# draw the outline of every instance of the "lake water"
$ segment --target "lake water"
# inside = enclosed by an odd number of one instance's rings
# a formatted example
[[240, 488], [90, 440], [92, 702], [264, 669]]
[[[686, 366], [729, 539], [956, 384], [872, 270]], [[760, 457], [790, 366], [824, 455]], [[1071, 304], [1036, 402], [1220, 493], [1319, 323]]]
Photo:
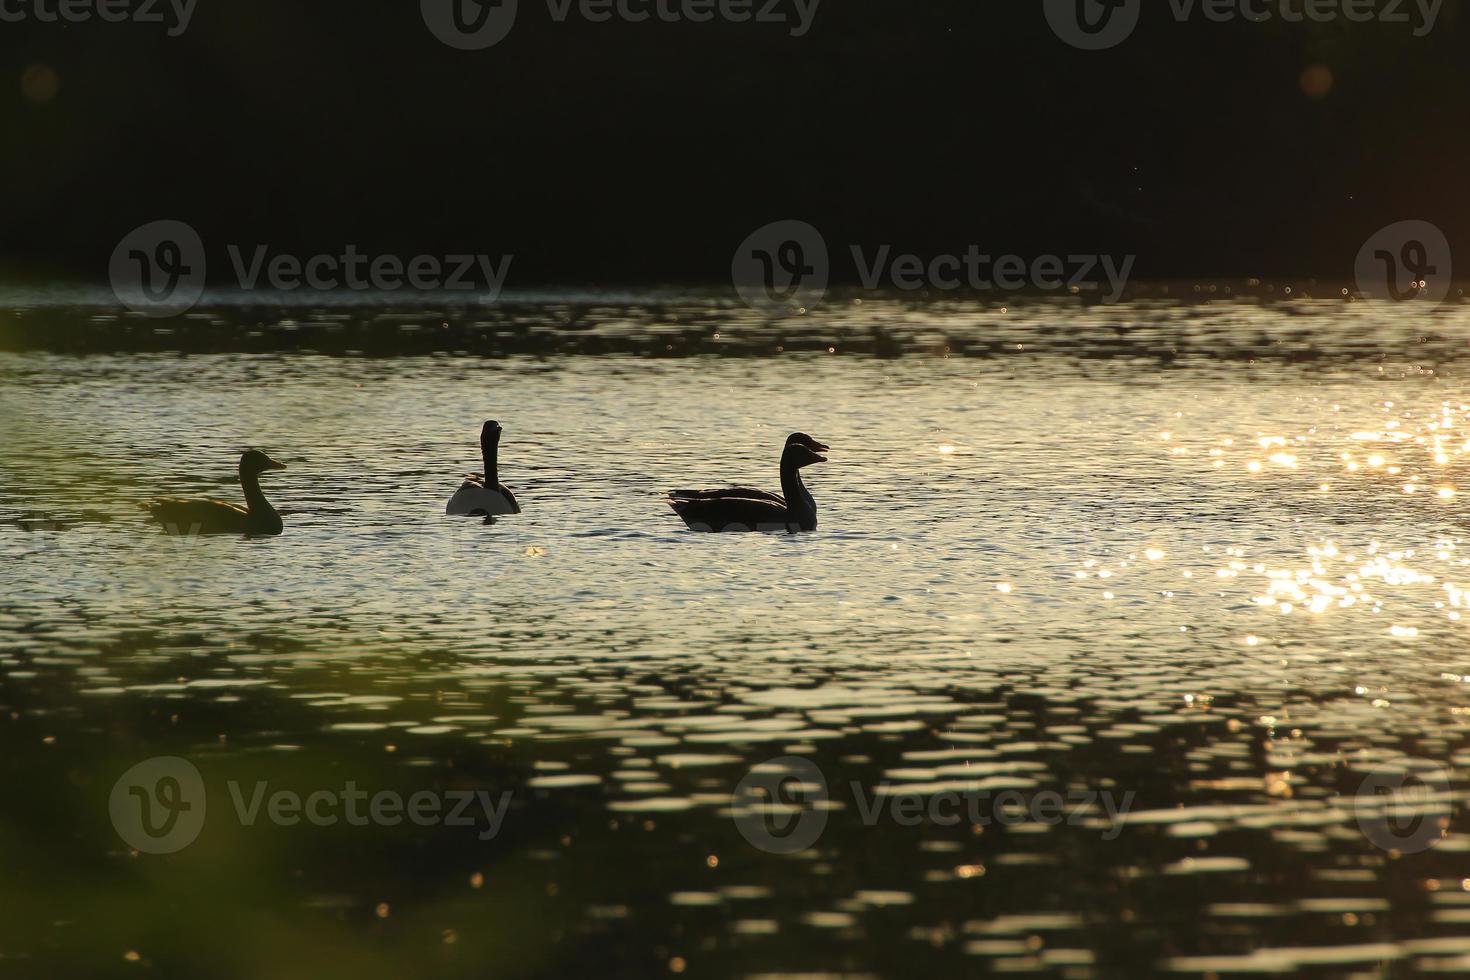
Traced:
[[[0, 332], [0, 710], [7, 801], [0, 809], [0, 970], [18, 976], [320, 977], [979, 973], [988, 970], [1072, 977], [1298, 972], [1324, 976], [1470, 972], [1470, 827], [1460, 806], [1470, 748], [1467, 628], [1470, 492], [1470, 313], [1339, 301], [1000, 305], [869, 301], [775, 322], [694, 295], [528, 300], [502, 311], [226, 308], [167, 325], [58, 304], [9, 311]], [[777, 488], [780, 444], [799, 429], [831, 445], [830, 462], [805, 471], [821, 524], [813, 535], [691, 534], [661, 499], [667, 489], [737, 482]], [[207, 818], [187, 847], [149, 855], [120, 838], [109, 799], [126, 770], [155, 756], [189, 759], [207, 790]], [[263, 481], [287, 526], [279, 539], [167, 538], [135, 506], [156, 493], [239, 497], [233, 466], [249, 445], [289, 464]], [[400, 823], [276, 819], [248, 804], [262, 793], [392, 792], [508, 801], [496, 824]], [[490, 523], [442, 516], [488, 417], [505, 424], [500, 470], [525, 512]]]

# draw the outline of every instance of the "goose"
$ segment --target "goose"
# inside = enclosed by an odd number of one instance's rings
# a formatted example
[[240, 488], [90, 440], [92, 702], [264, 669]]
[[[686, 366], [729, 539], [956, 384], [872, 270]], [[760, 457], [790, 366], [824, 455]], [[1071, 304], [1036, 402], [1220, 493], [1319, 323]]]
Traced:
[[488, 516], [520, 513], [520, 508], [512, 490], [498, 482], [498, 443], [503, 430], [499, 422], [491, 420], [484, 423], [481, 434], [481, 446], [485, 473], [467, 475], [464, 482], [448, 503], [445, 513], [450, 516]]
[[[786, 498], [780, 494], [746, 487], [733, 487], [732, 488], [705, 490], [677, 490], [670, 493], [670, 499], [683, 500], [749, 499], [770, 501], [785, 506]], [[829, 447], [804, 433], [794, 433], [786, 440], [786, 446], [801, 445], [818, 454], [829, 451]]]
[[817, 526], [815, 502], [802, 481], [800, 470], [806, 466], [828, 461], [826, 457], [794, 437], [786, 445], [781, 460], [781, 478], [784, 500], [769, 494], [749, 498], [728, 496], [694, 497], [670, 495], [667, 502], [691, 530], [720, 532], [757, 531], [814, 531]]
[[271, 470], [285, 470], [286, 466], [259, 450], [252, 449], [242, 454], [239, 465], [239, 478], [246, 503], [244, 507], [213, 499], [158, 498], [141, 505], [169, 534], [180, 535], [213, 534], [280, 535], [283, 529], [282, 519], [263, 494], [258, 481], [261, 473]]

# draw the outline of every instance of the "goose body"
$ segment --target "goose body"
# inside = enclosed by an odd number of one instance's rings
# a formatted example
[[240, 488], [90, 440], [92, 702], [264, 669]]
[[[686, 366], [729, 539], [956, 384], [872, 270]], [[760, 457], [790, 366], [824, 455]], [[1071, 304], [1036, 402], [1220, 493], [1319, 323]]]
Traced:
[[781, 461], [782, 496], [740, 487], [716, 491], [674, 491], [666, 501], [691, 530], [721, 532], [813, 531], [817, 528], [816, 503], [801, 479], [800, 470], [806, 466], [827, 461], [812, 445], [822, 445], [799, 434], [788, 439]]
[[[731, 487], [729, 488], [702, 490], [676, 490], [668, 494], [671, 500], [707, 501], [712, 500], [752, 500], [765, 501], [785, 506], [787, 501], [784, 495], [747, 487]], [[796, 433], [788, 437], [786, 445], [800, 444], [817, 454], [828, 451], [828, 446], [803, 433]], [[811, 504], [814, 511], [815, 507], [814, 500]]]
[[264, 495], [259, 485], [259, 475], [264, 471], [286, 469], [285, 465], [256, 450], [251, 450], [242, 455], [239, 467], [239, 477], [246, 503], [245, 507], [212, 498], [157, 498], [142, 505], [167, 533], [177, 535], [218, 534], [257, 535], [280, 535], [283, 530], [283, 520]]
[[464, 482], [451, 498], [446, 507], [446, 516], [508, 515], [520, 513], [520, 509], [512, 492], [501, 483], [488, 486], [481, 474], [467, 474]]
[[779, 494], [748, 487], [733, 487], [729, 488], [696, 491], [692, 490], [678, 490], [670, 492], [669, 499], [675, 501], [705, 502], [727, 500], [755, 500], [785, 506], [785, 498]]
[[497, 421], [487, 421], [482, 428], [481, 445], [485, 469], [483, 474], [468, 474], [462, 485], [452, 496], [446, 507], [446, 516], [494, 516], [520, 513], [520, 508], [512, 491], [498, 480], [498, 443], [503, 429]]

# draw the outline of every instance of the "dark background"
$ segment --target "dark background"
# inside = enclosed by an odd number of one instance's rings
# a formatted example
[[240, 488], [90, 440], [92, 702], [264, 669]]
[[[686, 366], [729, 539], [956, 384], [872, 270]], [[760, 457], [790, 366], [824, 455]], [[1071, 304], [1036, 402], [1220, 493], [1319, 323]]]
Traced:
[[[1118, 49], [1087, 54], [1054, 36], [1036, 0], [824, 0], [805, 38], [774, 24], [554, 23], [543, 0], [524, 0], [512, 35], [486, 52], [455, 51], [432, 37], [414, 0], [201, 0], [186, 34], [170, 39], [161, 24], [0, 24], [4, 142], [0, 188], [0, 267], [11, 280], [71, 276], [104, 281], [111, 248], [134, 226], [163, 217], [190, 222], [215, 256], [228, 242], [299, 254], [342, 251], [515, 253], [514, 284], [724, 281], [735, 245], [763, 222], [800, 217], [818, 226], [840, 256], [849, 242], [936, 254], [976, 244], [999, 253], [1134, 252], [1138, 277], [1288, 275], [1350, 276], [1358, 245], [1379, 226], [1410, 217], [1433, 221], [1469, 252], [1470, 67], [1459, 0], [1446, 0], [1435, 32], [1417, 40], [1408, 25], [1175, 22], [1163, 0], [1147, 0], [1139, 30]], [[49, 102], [26, 97], [22, 81], [38, 64], [53, 69], [60, 83]], [[1333, 91], [1316, 99], [1303, 93], [1302, 71], [1316, 64], [1333, 72]]]

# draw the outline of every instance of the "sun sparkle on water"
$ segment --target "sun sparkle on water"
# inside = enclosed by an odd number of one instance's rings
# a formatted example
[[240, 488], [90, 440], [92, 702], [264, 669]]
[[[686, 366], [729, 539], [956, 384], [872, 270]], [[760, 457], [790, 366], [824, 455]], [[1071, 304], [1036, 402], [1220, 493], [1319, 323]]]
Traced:
[[[28, 553], [27, 596], [78, 655], [2, 664], [12, 685], [63, 672], [85, 698], [156, 705], [301, 694], [304, 730], [231, 733], [230, 744], [345, 739], [405, 767], [472, 744], [526, 764], [529, 789], [560, 804], [585, 806], [664, 846], [683, 949], [796, 923], [830, 932], [885, 927], [910, 893], [913, 935], [955, 932], [1005, 949], [1044, 933], [1048, 952], [1079, 941], [1026, 891], [1062, 831], [962, 837], [861, 829], [858, 847], [903, 855], [893, 873], [844, 881], [794, 862], [802, 896], [777, 907], [710, 883], [709, 849], [678, 851], [649, 827], [678, 812], [699, 841], [728, 826], [732, 786], [754, 761], [795, 753], [846, 758], [867, 789], [993, 780], [1064, 789], [1074, 781], [1145, 791], [1129, 845], [1090, 852], [1110, 880], [1148, 880], [1163, 898], [1153, 907], [1238, 929], [1245, 913], [1321, 925], [1321, 900], [1363, 902], [1363, 874], [1399, 866], [1362, 842], [1341, 785], [1415, 743], [1447, 760], [1470, 747], [1462, 632], [1470, 585], [1456, 484], [1466, 460], [1465, 406], [1441, 402], [1441, 383], [1412, 376], [1361, 386], [1288, 373], [1281, 385], [1256, 385], [1256, 367], [1165, 377], [1155, 386], [1047, 375], [1048, 384], [999, 375], [977, 386], [973, 365], [821, 359], [783, 365], [712, 362], [691, 379], [678, 363], [627, 364], [617, 372], [570, 358], [548, 376], [539, 365], [345, 361], [282, 364], [219, 359], [105, 361], [75, 385], [45, 359], [31, 359], [0, 403], [24, 423], [1, 466], [26, 457], [45, 486], [100, 457], [131, 488], [214, 468], [211, 446], [186, 446], [176, 466], [157, 420], [172, 415], [242, 419], [305, 460], [277, 485], [292, 520], [288, 538], [259, 546], [213, 541], [169, 551], [126, 520], [98, 529], [93, 548]], [[811, 475], [824, 526], [816, 535], [694, 540], [647, 505], [668, 479], [772, 479], [766, 444], [776, 418], [849, 450]], [[527, 513], [487, 527], [424, 519], [463, 452], [466, 388], [515, 405], [520, 417], [506, 459]], [[104, 658], [97, 637], [117, 621], [172, 631], [186, 617], [221, 634]], [[961, 924], [926, 892], [971, 878], [1015, 896], [1015, 909], [975, 912]], [[1414, 942], [1423, 931], [1356, 905], [1333, 928]], [[616, 875], [582, 881], [602, 914], [631, 904]], [[391, 489], [362, 495], [363, 462], [390, 445]], [[450, 877], [466, 892], [507, 889], [505, 878], [456, 864]], [[1458, 855], [1446, 850], [1415, 875], [1459, 883]], [[105, 408], [115, 438], [99, 448], [78, 419]], [[874, 432], [875, 397], [905, 406]], [[97, 553], [124, 557], [137, 576], [96, 567]], [[833, 868], [853, 855], [837, 833], [826, 840]], [[1288, 863], [1305, 867], [1303, 882], [1258, 873]], [[1162, 745], [1185, 756], [1177, 770], [1152, 765]], [[749, 853], [718, 861], [719, 875], [740, 876]], [[413, 917], [412, 900], [394, 897], [390, 922]], [[289, 649], [256, 648], [252, 634], [292, 640]], [[362, 416], [363, 427], [339, 433], [330, 419]], [[717, 909], [706, 928], [692, 908]], [[748, 409], [727, 394], [751, 390]]]

